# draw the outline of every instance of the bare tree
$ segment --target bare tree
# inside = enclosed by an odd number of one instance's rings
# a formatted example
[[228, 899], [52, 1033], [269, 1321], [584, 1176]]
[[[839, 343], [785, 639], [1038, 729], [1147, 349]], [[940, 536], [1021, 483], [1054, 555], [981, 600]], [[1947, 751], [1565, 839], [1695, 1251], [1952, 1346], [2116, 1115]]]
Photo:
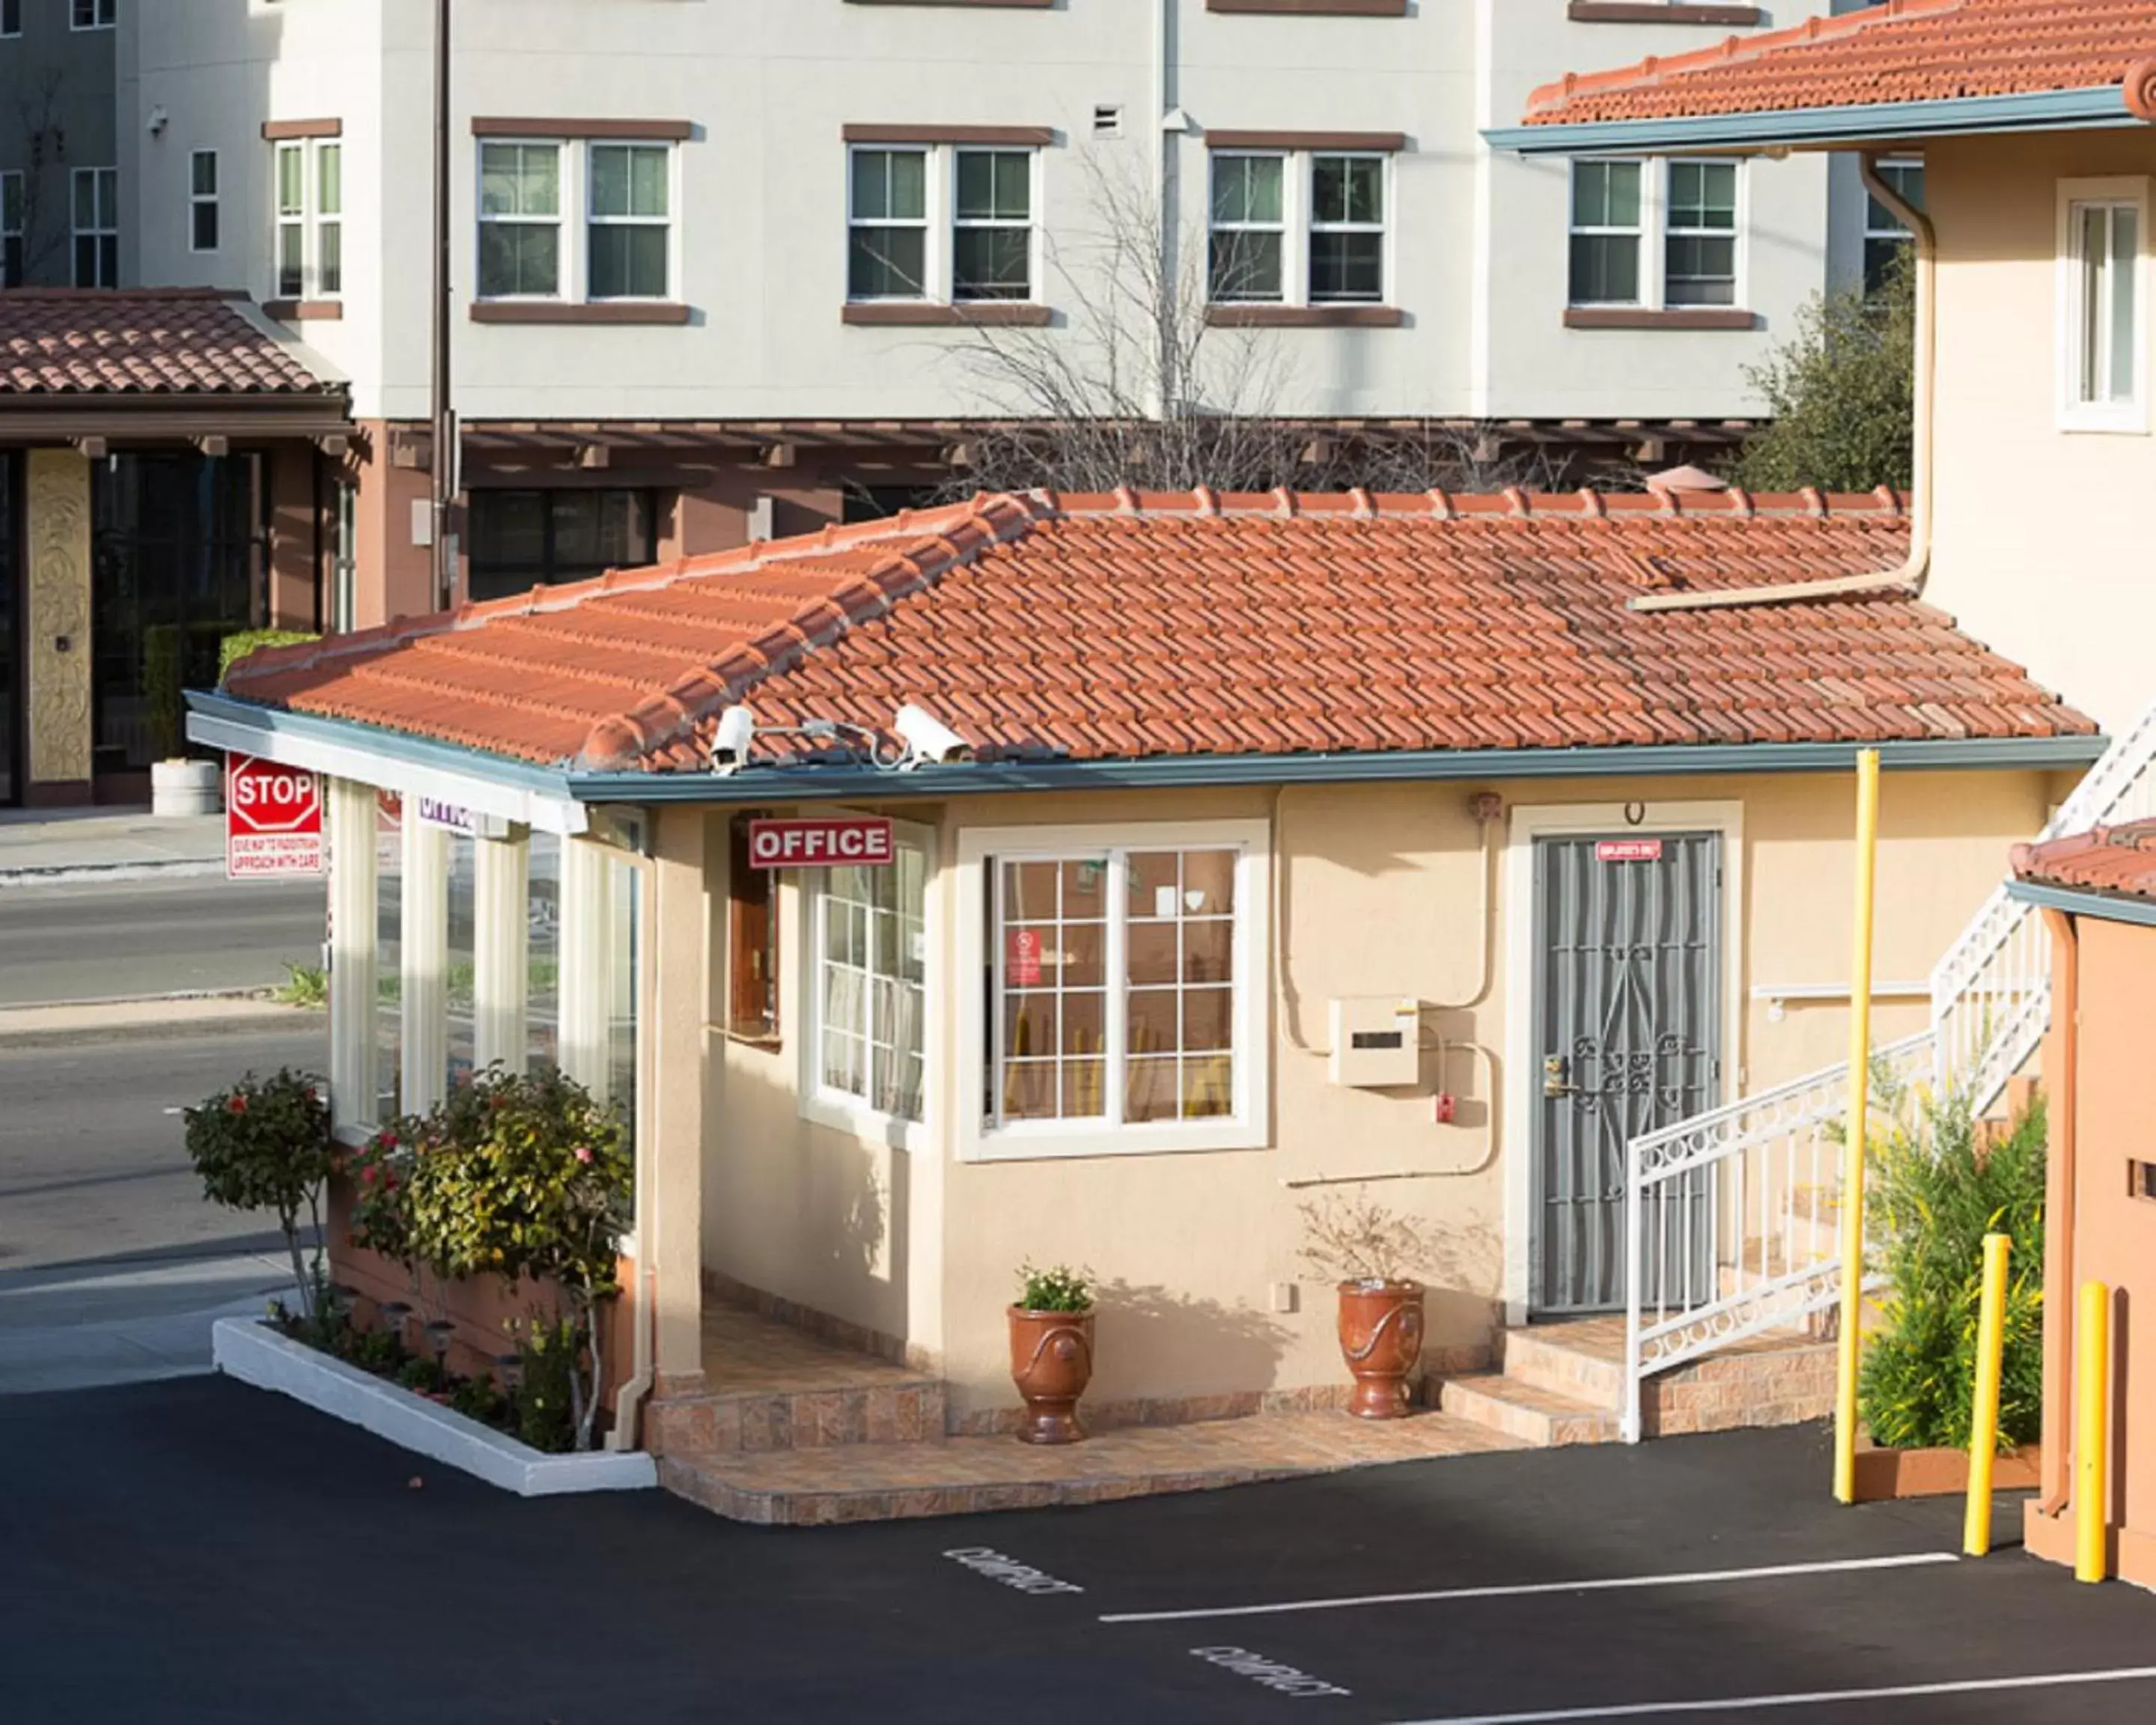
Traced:
[[50, 219], [52, 200], [46, 195], [49, 182], [66, 186], [59, 172], [66, 162], [66, 139], [60, 101], [64, 80], [61, 68], [53, 65], [44, 69], [33, 88], [18, 100], [18, 110], [25, 144], [18, 207], [7, 212], [10, 228], [19, 234], [18, 257], [8, 259], [4, 285], [16, 288], [37, 279], [47, 263], [66, 245], [69, 226], [64, 195], [56, 220]]

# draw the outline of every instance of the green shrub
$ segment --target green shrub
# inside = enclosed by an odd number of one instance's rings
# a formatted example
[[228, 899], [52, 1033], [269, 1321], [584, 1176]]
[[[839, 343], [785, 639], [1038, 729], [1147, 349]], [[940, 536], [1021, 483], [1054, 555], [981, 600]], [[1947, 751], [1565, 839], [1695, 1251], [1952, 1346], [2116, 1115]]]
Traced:
[[[311, 1326], [324, 1310], [319, 1243], [321, 1191], [335, 1158], [323, 1080], [315, 1075], [282, 1067], [272, 1077], [260, 1081], [250, 1071], [237, 1084], [183, 1111], [186, 1147], [209, 1200], [233, 1209], [274, 1210], [288, 1246], [302, 1320]], [[299, 1216], [305, 1210], [318, 1241], [311, 1272], [302, 1257]]]
[[1018, 1303], [1022, 1311], [1041, 1312], [1082, 1312], [1091, 1309], [1095, 1301], [1090, 1283], [1084, 1274], [1063, 1265], [1041, 1270], [1028, 1264], [1019, 1271], [1021, 1286]]
[[255, 629], [226, 635], [220, 643], [218, 674], [218, 686], [223, 686], [233, 665], [239, 660], [260, 649], [300, 644], [320, 639], [320, 636], [314, 633], [273, 629]]
[[1867, 1216], [1873, 1260], [1887, 1278], [1881, 1329], [1866, 1343], [1861, 1386], [1861, 1412], [1875, 1441], [1892, 1447], [1966, 1446], [1970, 1437], [1984, 1236], [1993, 1230], [2008, 1234], [2014, 1243], [2006, 1304], [1999, 1434], [2002, 1448], [2036, 1438], [2041, 1419], [2043, 1231], [2046, 1149], [2045, 1109], [2040, 1102], [1987, 1147], [1965, 1098], [1918, 1098], [1873, 1139], [1869, 1160]]
[[582, 1348], [578, 1327], [572, 1319], [543, 1322], [534, 1319], [516, 1331], [520, 1364], [518, 1380], [510, 1397], [511, 1420], [517, 1438], [544, 1453], [564, 1453], [577, 1447], [581, 1411], [577, 1385]]
[[407, 1359], [396, 1370], [395, 1381], [403, 1389], [423, 1394], [439, 1391], [444, 1386], [444, 1372], [434, 1358], [420, 1355]]
[[281, 1004], [311, 1009], [321, 1009], [326, 1006], [327, 975], [323, 968], [286, 961], [287, 982], [275, 991], [275, 999]]
[[142, 640], [145, 712], [154, 754], [161, 761], [182, 757], [185, 750], [186, 635], [180, 624], [155, 624], [145, 629]]

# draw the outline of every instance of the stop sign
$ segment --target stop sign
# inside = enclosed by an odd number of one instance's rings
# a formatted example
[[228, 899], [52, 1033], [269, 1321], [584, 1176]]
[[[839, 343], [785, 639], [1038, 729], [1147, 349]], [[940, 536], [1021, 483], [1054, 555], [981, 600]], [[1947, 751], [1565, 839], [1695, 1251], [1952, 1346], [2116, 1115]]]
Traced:
[[320, 874], [324, 867], [323, 813], [320, 780], [315, 773], [235, 753], [228, 757], [226, 777], [227, 852], [228, 875], [234, 878]]

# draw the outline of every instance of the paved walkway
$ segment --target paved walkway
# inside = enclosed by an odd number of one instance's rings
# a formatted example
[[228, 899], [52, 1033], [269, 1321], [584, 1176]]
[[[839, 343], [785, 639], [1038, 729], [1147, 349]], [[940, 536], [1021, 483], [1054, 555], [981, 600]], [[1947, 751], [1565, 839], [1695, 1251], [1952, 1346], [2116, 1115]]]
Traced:
[[160, 819], [144, 809], [97, 808], [78, 810], [0, 811], [0, 887], [94, 879], [167, 878], [223, 875], [224, 850], [223, 815]]

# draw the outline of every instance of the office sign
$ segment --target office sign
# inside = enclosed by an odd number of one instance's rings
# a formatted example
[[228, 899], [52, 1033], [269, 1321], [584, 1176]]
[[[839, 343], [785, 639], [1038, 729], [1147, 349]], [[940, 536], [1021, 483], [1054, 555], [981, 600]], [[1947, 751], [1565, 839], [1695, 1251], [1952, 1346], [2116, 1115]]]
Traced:
[[889, 866], [896, 859], [892, 823], [887, 819], [868, 817], [829, 817], [795, 819], [760, 819], [751, 821], [747, 841], [751, 866], [765, 869], [839, 866]]

